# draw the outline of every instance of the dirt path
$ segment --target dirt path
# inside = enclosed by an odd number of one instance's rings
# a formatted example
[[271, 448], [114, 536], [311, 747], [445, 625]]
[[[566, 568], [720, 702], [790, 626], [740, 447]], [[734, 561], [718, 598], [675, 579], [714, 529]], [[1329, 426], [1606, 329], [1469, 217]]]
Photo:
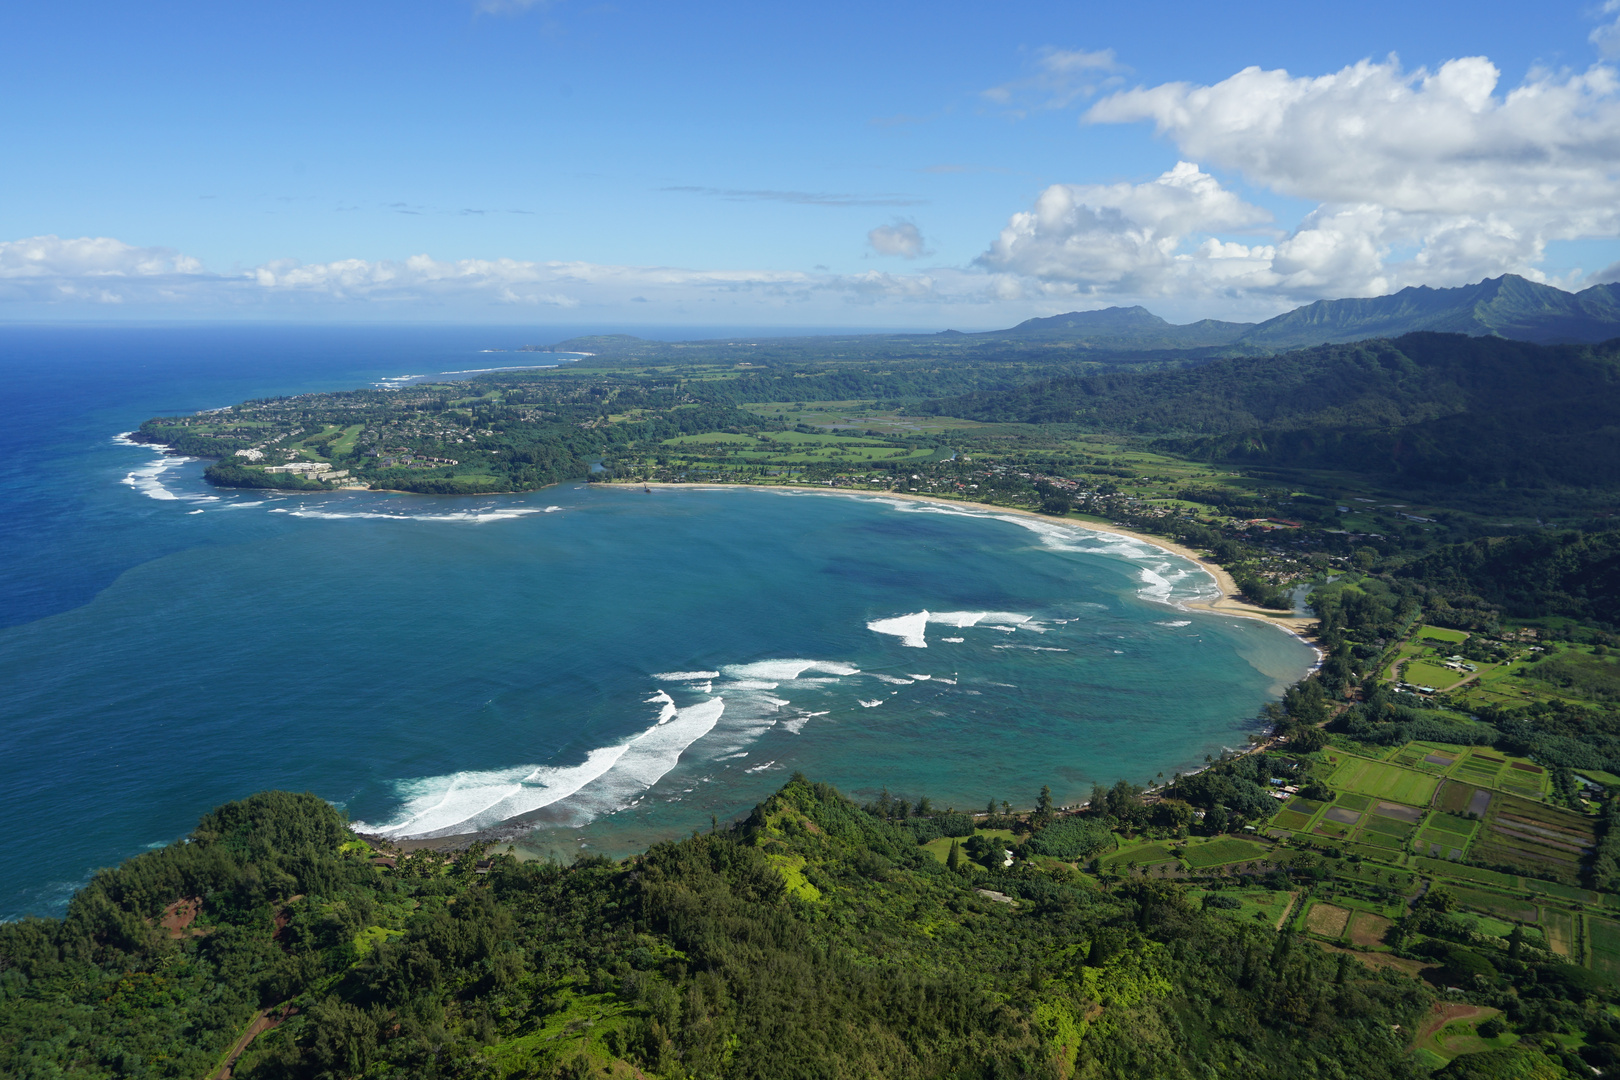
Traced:
[[1436, 1002], [1414, 1036], [1411, 1044], [1414, 1048], [1440, 1031], [1448, 1024], [1453, 1022], [1479, 1019], [1489, 1015], [1497, 1014], [1500, 1010], [1492, 1008], [1458, 1003]]
[[1300, 891], [1290, 891], [1288, 895], [1290, 898], [1289, 903], [1277, 921], [1274, 930], [1280, 932], [1285, 924], [1293, 913], [1301, 895]]
[[209, 1075], [208, 1080], [229, 1080], [236, 1063], [258, 1035], [277, 1026], [296, 1013], [297, 1009], [288, 1004], [279, 1005], [260, 1011], [228, 1051], [222, 1065], [214, 1072]]

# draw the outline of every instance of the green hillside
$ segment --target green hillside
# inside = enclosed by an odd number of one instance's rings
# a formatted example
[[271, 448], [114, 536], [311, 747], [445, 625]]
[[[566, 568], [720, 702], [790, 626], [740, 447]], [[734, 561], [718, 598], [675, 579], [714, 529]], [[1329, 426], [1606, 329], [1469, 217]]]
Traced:
[[1222, 359], [1194, 368], [1142, 373], [1113, 372], [1045, 380], [1007, 391], [981, 391], [927, 403], [926, 411], [989, 422], [1068, 423], [1095, 430], [1157, 437], [1165, 447], [1201, 458], [1386, 473], [1443, 486], [1550, 483], [1606, 489], [1620, 484], [1620, 399], [1613, 390], [1620, 377], [1620, 344], [1547, 346], [1498, 339], [1424, 333], [1390, 340], [1325, 346], [1273, 356]]
[[1511, 274], [1456, 288], [1409, 287], [1389, 296], [1318, 301], [1252, 327], [1236, 340], [1246, 345], [1277, 349], [1396, 336], [1423, 331], [1499, 337], [1543, 343], [1603, 341], [1620, 335], [1620, 285], [1597, 285], [1575, 294]]

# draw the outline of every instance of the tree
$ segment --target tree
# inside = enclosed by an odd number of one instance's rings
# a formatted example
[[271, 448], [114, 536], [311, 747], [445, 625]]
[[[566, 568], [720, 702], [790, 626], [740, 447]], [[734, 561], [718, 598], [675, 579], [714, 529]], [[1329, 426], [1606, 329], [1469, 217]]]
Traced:
[[1038, 812], [1043, 815], [1050, 815], [1052, 808], [1052, 799], [1050, 785], [1043, 785], [1038, 799], [1037, 808]]
[[949, 871], [956, 872], [960, 872], [962, 865], [962, 856], [959, 842], [953, 838], [948, 854], [946, 862], [946, 866]]

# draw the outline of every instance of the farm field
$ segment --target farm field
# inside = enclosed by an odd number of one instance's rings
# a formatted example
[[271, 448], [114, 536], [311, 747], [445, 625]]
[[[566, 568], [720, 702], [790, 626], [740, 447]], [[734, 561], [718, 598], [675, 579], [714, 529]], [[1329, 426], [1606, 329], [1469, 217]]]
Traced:
[[1304, 915], [1304, 926], [1310, 933], [1333, 940], [1337, 940], [1343, 937], [1349, 923], [1352, 913], [1349, 909], [1324, 902], [1317, 902], [1312, 904]]
[[1257, 843], [1236, 838], [1226, 837], [1201, 844], [1189, 845], [1183, 856], [1185, 862], [1196, 869], [1267, 858], [1271, 853], [1269, 849]]
[[1411, 806], [1424, 806], [1430, 802], [1439, 783], [1434, 777], [1386, 763], [1352, 758], [1344, 761], [1334, 772], [1329, 781], [1335, 787], [1353, 793], [1401, 803]]
[[1620, 923], [1600, 918], [1588, 918], [1587, 923], [1594, 969], [1609, 975], [1620, 977]]

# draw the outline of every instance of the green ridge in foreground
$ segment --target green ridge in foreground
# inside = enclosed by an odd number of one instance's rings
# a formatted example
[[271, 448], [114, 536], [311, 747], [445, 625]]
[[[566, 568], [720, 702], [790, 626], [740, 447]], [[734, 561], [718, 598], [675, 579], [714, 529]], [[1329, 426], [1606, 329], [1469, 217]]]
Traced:
[[470, 851], [454, 863], [425, 851], [386, 866], [315, 796], [271, 792], [216, 809], [186, 840], [96, 875], [60, 921], [33, 919], [0, 927], [0, 1074], [19, 1077], [206, 1077], [222, 1067], [255, 1020], [271, 1025], [235, 1064], [235, 1077], [461, 1076], [856, 1077], [1411, 1077], [1424, 1075], [1406, 1036], [1432, 1005], [1432, 994], [1406, 974], [1374, 970], [1285, 933], [1194, 907], [1180, 885], [1159, 880], [1100, 882], [1048, 857], [1003, 871], [950, 870], [917, 843], [917, 833], [865, 812], [827, 786], [796, 778], [736, 827], [661, 845], [622, 863], [588, 856], [569, 868]]

